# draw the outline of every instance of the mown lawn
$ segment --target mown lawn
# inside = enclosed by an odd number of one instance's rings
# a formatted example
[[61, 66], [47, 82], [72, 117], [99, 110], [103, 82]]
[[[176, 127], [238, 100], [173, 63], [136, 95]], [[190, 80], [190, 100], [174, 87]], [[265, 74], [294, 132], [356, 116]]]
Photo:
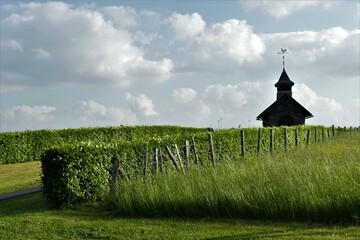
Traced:
[[9, 192], [25, 188], [30, 187], [41, 185], [40, 179], [41, 167], [41, 161], [35, 161], [33, 162], [29, 162], [13, 164], [6, 164], [0, 165], [0, 194], [2, 193]]
[[176, 218], [123, 218], [114, 216], [102, 206], [90, 207], [74, 210], [50, 210], [41, 194], [36, 194], [9, 201], [0, 202], [0, 239], [136, 239], [223, 239], [227, 240], [232, 239], [337, 239], [360, 239], [360, 227], [335, 225], [332, 226], [306, 223], [287, 223], [264, 221], [249, 221], [234, 219], [202, 218], [198, 219]]

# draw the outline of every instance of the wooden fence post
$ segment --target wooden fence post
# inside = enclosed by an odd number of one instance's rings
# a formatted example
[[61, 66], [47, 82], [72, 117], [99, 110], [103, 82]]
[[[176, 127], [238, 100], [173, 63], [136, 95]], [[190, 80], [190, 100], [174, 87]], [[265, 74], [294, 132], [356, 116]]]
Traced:
[[159, 163], [160, 167], [159, 165], [160, 169], [160, 172], [164, 172], [164, 168], [162, 154], [161, 148], [158, 149], [159, 157], [159, 161], [160, 165]]
[[153, 166], [152, 169], [153, 174], [157, 174], [159, 170], [158, 155], [158, 148], [154, 148], [153, 150], [153, 154], [152, 165]]
[[306, 142], [307, 146], [309, 144], [310, 136], [310, 130], [309, 128], [307, 132]]
[[322, 128], [322, 140], [324, 143], [325, 139], [325, 135], [324, 128]]
[[183, 163], [181, 158], [179, 149], [178, 148], [177, 144], [174, 144], [176, 151], [177, 156], [180, 164], [181, 169], [183, 170], [184, 168]]
[[112, 196], [115, 192], [116, 183], [118, 178], [119, 173], [118, 168], [119, 170], [119, 165], [120, 163], [118, 158], [114, 156], [111, 160], [112, 162], [111, 174], [110, 189], [110, 193]]
[[210, 146], [211, 156], [212, 164], [215, 168], [216, 164], [215, 155], [213, 143], [212, 135], [213, 134], [209, 133], [209, 140]]
[[298, 128], [296, 128], [295, 131], [295, 146], [298, 147], [299, 145], [298, 131]]
[[336, 126], [332, 125], [332, 135], [335, 136], [335, 127]]
[[284, 127], [284, 151], [287, 152], [287, 144], [288, 146], [287, 141], [287, 129], [288, 128]]
[[146, 152], [144, 163], [144, 170], [143, 168], [144, 178], [148, 177], [147, 176], [147, 171], [148, 157], [148, 149], [147, 147]]
[[317, 132], [317, 128], [314, 128], [314, 142], [316, 143], [318, 139]]
[[241, 153], [242, 157], [245, 157], [245, 138], [244, 129], [242, 129], [241, 132]]
[[261, 128], [259, 128], [258, 133], [258, 142], [257, 149], [257, 153], [259, 156], [261, 149]]
[[177, 171], [180, 171], [180, 169], [176, 161], [176, 159], [172, 153], [169, 147], [167, 146], [166, 145], [166, 150], [169, 155], [170, 158], [174, 166]]
[[274, 139], [273, 128], [271, 128], [270, 131], [270, 152], [273, 153], [274, 151]]
[[112, 195], [115, 191], [116, 184], [118, 179], [119, 175], [125, 179], [125, 180], [129, 180], [122, 166], [118, 157], [114, 156], [111, 160], [112, 162], [111, 173], [110, 188], [110, 192]]
[[196, 149], [195, 140], [193, 136], [192, 139], [192, 143], [194, 155], [194, 160], [197, 167], [199, 167], [198, 160], [198, 158]]
[[184, 151], [185, 159], [185, 164], [188, 169], [190, 166], [190, 146], [189, 141], [185, 141], [185, 147]]

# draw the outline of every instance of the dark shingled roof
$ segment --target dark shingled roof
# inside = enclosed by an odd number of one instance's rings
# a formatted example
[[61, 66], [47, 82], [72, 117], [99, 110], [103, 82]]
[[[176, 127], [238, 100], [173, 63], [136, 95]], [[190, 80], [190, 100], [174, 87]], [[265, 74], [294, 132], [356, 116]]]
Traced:
[[293, 86], [294, 84], [295, 83], [291, 81], [286, 72], [284, 68], [282, 72], [282, 73], [278, 81], [275, 85], [275, 87], [277, 87], [281, 85], [284, 86]]
[[269, 115], [272, 110], [274, 109], [284, 101], [287, 99], [290, 99], [294, 104], [299, 106], [302, 112], [305, 117], [306, 118], [310, 118], [314, 116], [310, 113], [310, 112], [294, 99], [289, 95], [284, 95], [283, 97], [276, 101], [272, 104], [259, 115], [256, 119], [258, 120], [262, 120], [265, 116]]

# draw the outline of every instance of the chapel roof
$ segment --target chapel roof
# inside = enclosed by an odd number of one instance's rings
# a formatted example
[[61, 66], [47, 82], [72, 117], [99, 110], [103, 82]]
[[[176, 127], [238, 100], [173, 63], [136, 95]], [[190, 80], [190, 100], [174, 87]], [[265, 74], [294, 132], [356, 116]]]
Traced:
[[282, 86], [293, 86], [294, 84], [295, 83], [291, 81], [287, 74], [285, 70], [285, 69], [284, 67], [280, 77], [278, 81], [275, 85], [275, 87]]
[[284, 95], [283, 97], [276, 101], [263, 111], [256, 119], [258, 120], [262, 120], [280, 105], [285, 101], [288, 100], [296, 106], [297, 106], [300, 108], [301, 112], [305, 117], [306, 118], [310, 118], [314, 116], [304, 107], [293, 98], [289, 95]]

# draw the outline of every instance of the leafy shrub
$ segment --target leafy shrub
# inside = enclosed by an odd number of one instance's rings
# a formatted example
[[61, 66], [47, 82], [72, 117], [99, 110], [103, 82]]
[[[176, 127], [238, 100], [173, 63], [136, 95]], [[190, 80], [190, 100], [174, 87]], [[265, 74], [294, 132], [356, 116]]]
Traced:
[[70, 146], [59, 149], [53, 149], [46, 151], [42, 158], [42, 180], [44, 193], [49, 202], [55, 207], [60, 208], [92, 202], [103, 199], [109, 190], [108, 182], [109, 178], [110, 160], [112, 155], [116, 153], [116, 148], [107, 148], [92, 146], [79, 146]]

